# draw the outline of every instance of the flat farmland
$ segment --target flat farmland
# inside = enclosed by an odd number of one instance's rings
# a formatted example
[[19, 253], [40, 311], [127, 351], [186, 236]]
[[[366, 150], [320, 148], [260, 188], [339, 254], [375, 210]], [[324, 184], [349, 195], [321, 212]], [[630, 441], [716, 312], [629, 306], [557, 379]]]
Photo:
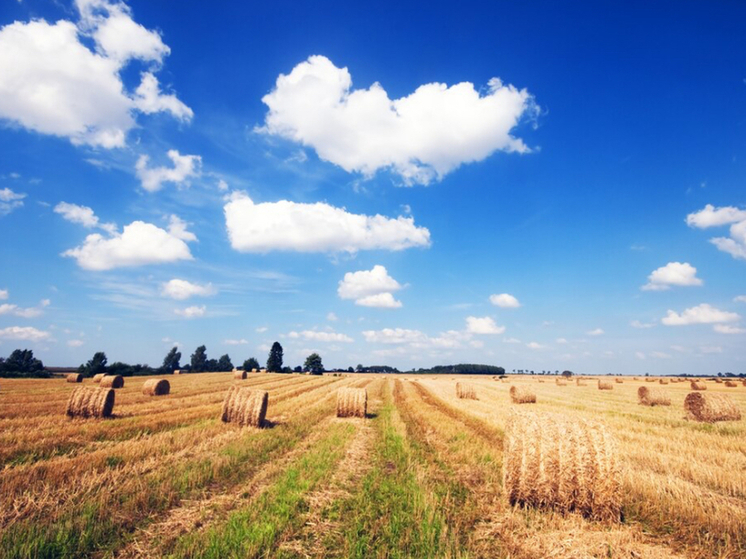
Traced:
[[[501, 382], [490, 377], [389, 375], [322, 376], [250, 374], [246, 380], [235, 380], [230, 372], [169, 376], [171, 394], [157, 397], [142, 394], [143, 377], [126, 377], [124, 389], [117, 389], [113, 419], [69, 419], [64, 412], [74, 385], [61, 380], [0, 379], [0, 556], [4, 558], [69, 557], [290, 557], [727, 558], [746, 558], [746, 420], [703, 423], [685, 419], [684, 399], [691, 391], [688, 382], [661, 385], [628, 379], [600, 391], [595, 380], [558, 386], [553, 378], [511, 377]], [[574, 420], [594, 420], [607, 428], [619, 466], [621, 514], [619, 521], [598, 520], [573, 512], [511, 505], [503, 487], [504, 446], [509, 419], [526, 409]], [[234, 384], [268, 391], [269, 404], [264, 428], [242, 427], [220, 421], [223, 398]], [[336, 418], [336, 395], [342, 387], [367, 389], [368, 418]], [[728, 387], [707, 380], [707, 394], [727, 394], [742, 412], [746, 411], [746, 386]], [[670, 397], [671, 406], [639, 406], [637, 391], [640, 386], [657, 387]], [[511, 404], [510, 386], [521, 386], [536, 394], [536, 404]], [[456, 382], [471, 384], [477, 399], [458, 399]]]

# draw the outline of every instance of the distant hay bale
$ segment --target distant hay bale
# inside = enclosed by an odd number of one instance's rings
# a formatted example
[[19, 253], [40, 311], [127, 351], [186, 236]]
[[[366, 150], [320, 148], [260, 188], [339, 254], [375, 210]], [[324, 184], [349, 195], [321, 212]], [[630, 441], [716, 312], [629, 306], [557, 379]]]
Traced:
[[741, 419], [741, 414], [740, 410], [730, 398], [730, 397], [724, 394], [713, 393], [691, 392], [686, 396], [684, 404], [687, 419], [706, 422], [729, 421], [736, 421]]
[[707, 387], [705, 383], [700, 381], [692, 381], [691, 380], [690, 385], [691, 390], [698, 391], [702, 391], [707, 390]]
[[655, 382], [655, 379], [647, 377], [645, 378], [645, 382]]
[[738, 386], [736, 382], [728, 380], [729, 381], [725, 381], [724, 385], [727, 387], [736, 387]]
[[112, 388], [116, 389], [124, 387], [124, 378], [120, 375], [105, 375], [100, 382], [101, 387]]
[[566, 386], [567, 384], [567, 382], [558, 378], [556, 381], [555, 380], [557, 386]]
[[666, 393], [659, 389], [655, 388], [642, 386], [638, 388], [638, 400], [641, 405], [652, 406], [660, 405], [669, 406], [671, 403], [670, 397], [666, 395]]
[[527, 412], [514, 412], [508, 420], [505, 433], [503, 469], [503, 487], [511, 505], [554, 509], [563, 512], [575, 511], [592, 518], [619, 521], [621, 512], [621, 476], [614, 439], [602, 424], [582, 419], [573, 419], [559, 414]]
[[586, 382], [582, 382], [584, 381], [580, 378], [577, 378], [576, 381], [576, 385], [579, 386], [586, 386], [587, 384]]
[[236, 423], [241, 426], [247, 426], [262, 427], [265, 421], [268, 404], [268, 392], [263, 390], [257, 390], [246, 387], [241, 387], [233, 385], [229, 390], [224, 400], [222, 411], [221, 420], [224, 422]]
[[102, 418], [111, 417], [115, 401], [115, 390], [108, 388], [84, 386], [74, 389], [68, 401], [66, 413], [69, 417], [82, 417], [86, 418], [95, 417]]
[[106, 375], [102, 373], [101, 374], [97, 374], [93, 376], [92, 381], [95, 383], [100, 383], [103, 378]]
[[144, 395], [157, 396], [164, 395], [168, 395], [170, 392], [170, 384], [168, 380], [162, 379], [148, 379], [143, 385], [142, 391]]
[[66, 376], [66, 382], [71, 383], [82, 383], [83, 379], [83, 375], [79, 373], [71, 373]]
[[243, 370], [238, 370], [233, 372], [234, 379], [239, 380], [245, 380], [247, 377], [247, 372]]
[[598, 389], [601, 390], [612, 390], [613, 388], [613, 384], [609, 381], [599, 380], [598, 383]]
[[476, 400], [477, 398], [475, 390], [473, 386], [466, 383], [456, 382], [456, 393], [458, 398], [463, 399], [471, 399]]
[[659, 378], [659, 384], [664, 385], [670, 384], [669, 383], [669, 381], [670, 380], [661, 378], [660, 380]]
[[620, 384], [622, 384], [624, 382], [623, 379], [617, 377], [616, 379], [615, 377], [615, 383]]
[[722, 384], [723, 383], [722, 379], [721, 379], [718, 378], [714, 379], [716, 383]]
[[175, 369], [173, 372], [174, 375], [182, 374], [182, 370], [178, 369]]
[[510, 395], [512, 402], [517, 404], [532, 403], [536, 403], [536, 394], [526, 387], [510, 386]]
[[743, 386], [746, 386], [746, 380], [743, 380], [742, 383]]
[[367, 413], [367, 389], [363, 388], [340, 388], [337, 393], [337, 400], [336, 413], [337, 417], [358, 417], [365, 418]]
[[637, 381], [639, 380], [638, 377], [633, 377], [633, 379], [631, 380]]

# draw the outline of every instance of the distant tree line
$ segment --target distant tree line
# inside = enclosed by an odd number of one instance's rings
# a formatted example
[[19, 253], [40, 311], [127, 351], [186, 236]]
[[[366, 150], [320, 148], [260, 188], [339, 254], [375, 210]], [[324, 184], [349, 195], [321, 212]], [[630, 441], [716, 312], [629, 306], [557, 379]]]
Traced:
[[499, 376], [505, 374], [505, 368], [498, 366], [480, 364], [456, 364], [458, 365], [437, 366], [426, 369], [420, 368], [415, 372], [422, 374], [459, 374], [482, 375], [488, 375]]
[[24, 349], [16, 349], [6, 358], [0, 357], [0, 376], [18, 378], [30, 377], [43, 378], [47, 378], [53, 376], [49, 372], [45, 370], [42, 361], [34, 357], [32, 350]]
[[398, 369], [394, 367], [382, 365], [366, 366], [361, 365], [363, 364], [358, 364], [355, 369], [356, 372], [361, 373], [375, 373], [392, 374], [401, 373]]

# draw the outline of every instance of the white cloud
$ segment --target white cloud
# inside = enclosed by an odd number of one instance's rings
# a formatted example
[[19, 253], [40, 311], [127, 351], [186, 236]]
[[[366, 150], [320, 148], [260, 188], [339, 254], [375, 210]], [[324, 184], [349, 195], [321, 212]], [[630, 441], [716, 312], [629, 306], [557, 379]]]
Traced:
[[3, 303], [5, 304], [0, 304], [0, 315], [9, 314], [13, 313], [17, 308], [17, 305], [13, 304]]
[[699, 286], [703, 284], [702, 280], [696, 277], [697, 269], [688, 263], [672, 262], [653, 271], [648, 277], [649, 282], [641, 287], [642, 290], [660, 291], [670, 289], [671, 285], [680, 286]]
[[530, 349], [537, 350], [547, 349], [545, 348], [547, 347], [534, 341], [530, 342], [525, 345]]
[[174, 95], [163, 95], [160, 90], [159, 84], [157, 78], [150, 72], [142, 73], [141, 82], [135, 92], [134, 104], [137, 109], [146, 114], [151, 114], [159, 112], [169, 112], [176, 118], [183, 121], [189, 121], [193, 116], [193, 111]]
[[337, 321], [338, 319], [337, 315], [333, 312], [329, 312], [326, 317], [328, 321]]
[[237, 339], [227, 339], [223, 341], [224, 346], [225, 345], [246, 345], [250, 343], [247, 340], [243, 339], [235, 340]]
[[[27, 195], [23, 193], [17, 193], [6, 187], [7, 188], [0, 189], [0, 216], [7, 215], [15, 209], [23, 206], [24, 204], [23, 200]], [[0, 89], [0, 97], [3, 95]], [[1, 85], [1, 78], [0, 76], [0, 87]]]
[[17, 340], [37, 342], [49, 339], [50, 335], [48, 332], [39, 330], [33, 327], [27, 327], [11, 326], [0, 330], [0, 340]]
[[0, 304], [0, 315], [9, 314], [24, 318], [35, 318], [42, 315], [44, 313], [43, 309], [51, 304], [50, 299], [44, 299], [35, 307], [22, 308], [14, 304]]
[[163, 296], [178, 300], [184, 300], [194, 296], [204, 297], [213, 295], [217, 292], [211, 283], [205, 284], [199, 284], [190, 282], [182, 279], [175, 278], [161, 285], [161, 293]]
[[600, 336], [604, 334], [604, 330], [600, 328], [597, 328], [586, 332], [587, 335], [592, 336]]
[[202, 317], [206, 314], [206, 306], [202, 306], [191, 306], [184, 309], [175, 309], [174, 313], [178, 315], [188, 319]]
[[385, 328], [377, 331], [371, 330], [362, 332], [366, 341], [372, 343], [399, 344], [421, 342], [427, 341], [427, 336], [422, 332], [418, 330], [414, 330], [398, 328]]
[[348, 272], [339, 283], [337, 292], [341, 299], [354, 299], [356, 304], [361, 306], [383, 308], [400, 308], [403, 304], [394, 298], [392, 292], [400, 290], [403, 286], [390, 276], [384, 266], [376, 265], [369, 271]]
[[[0, 119], [6, 119], [35, 132], [69, 138], [73, 143], [111, 148], [124, 146], [127, 133], [135, 126], [135, 113], [146, 111], [170, 111], [182, 119], [188, 110], [184, 105], [178, 111], [171, 95], [159, 101], [159, 92], [152, 90], [152, 80], [143, 76], [143, 85], [132, 95], [128, 93], [120, 76], [131, 60], [138, 59], [158, 65], [169, 51], [157, 33], [146, 29], [132, 20], [130, 10], [124, 3], [99, 0], [78, 0], [77, 5], [81, 15], [78, 23], [62, 19], [52, 24], [41, 19], [26, 23], [18, 21], [0, 28]], [[94, 50], [86, 46], [92, 41]]]
[[700, 304], [698, 306], [686, 309], [683, 313], [679, 314], [671, 310], [667, 310], [667, 316], [662, 318], [661, 322], [666, 325], [673, 326], [699, 324], [708, 324], [736, 322], [742, 318], [736, 313], [722, 311], [715, 308], [708, 304]]
[[715, 208], [712, 204], [707, 204], [703, 210], [687, 215], [686, 222], [690, 227], [705, 228], [715, 227], [739, 222], [746, 220], [746, 210], [741, 210], [731, 206]]
[[9, 296], [9, 291], [5, 289], [0, 289], [0, 300], [7, 300]]
[[138, 159], [135, 166], [137, 177], [140, 179], [142, 187], [149, 192], [155, 192], [161, 189], [164, 182], [171, 182], [177, 185], [180, 185], [192, 177], [200, 176], [201, 168], [201, 157], [196, 155], [182, 155], [176, 150], [170, 150], [166, 153], [173, 163], [173, 167], [169, 168], [165, 166], [149, 168], [147, 166], [149, 159], [148, 155], [141, 155]]
[[305, 340], [310, 340], [320, 342], [339, 342], [350, 343], [354, 341], [351, 337], [341, 333], [317, 331], [306, 330], [301, 332], [291, 331], [288, 335], [289, 338], [296, 339], [301, 338]]
[[521, 306], [517, 298], [512, 295], [505, 293], [501, 294], [494, 294], [490, 296], [490, 302], [494, 305], [503, 308], [517, 308]]
[[173, 218], [168, 232], [152, 224], [140, 221], [136, 221], [124, 227], [122, 233], [114, 233], [109, 239], [99, 234], [88, 235], [82, 245], [66, 251], [61, 255], [75, 258], [80, 268], [99, 271], [117, 268], [174, 262], [181, 260], [191, 260], [192, 256], [185, 240], [196, 240], [193, 234], [183, 229], [183, 222], [176, 217], [176, 226]]
[[505, 332], [506, 328], [503, 326], [498, 326], [491, 317], [478, 317], [470, 316], [466, 318], [467, 326], [467, 332], [474, 334], [501, 334]]
[[65, 220], [82, 225], [87, 228], [99, 227], [113, 235], [116, 230], [116, 225], [112, 223], [100, 223], [99, 219], [90, 207], [63, 202], [57, 204], [53, 211], [61, 215]]
[[268, 327], [264, 326], [262, 327], [258, 327], [254, 330], [258, 333], [263, 333], [267, 331], [268, 331]]
[[[402, 348], [407, 347], [414, 350], [437, 349], [455, 349], [463, 347], [463, 343], [470, 340], [472, 334], [465, 332], [451, 330], [444, 332], [437, 336], [432, 337], [418, 330], [414, 330], [398, 328], [386, 328], [377, 331], [371, 330], [363, 332], [366, 342], [373, 343], [378, 343], [401, 346]], [[376, 354], [382, 356], [386, 355], [378, 352]]]
[[503, 343], [516, 344], [518, 344], [523, 343], [519, 339], [512, 337], [509, 338], [503, 339]]
[[729, 254], [735, 258], [746, 260], [746, 220], [745, 220], [730, 226], [730, 238], [722, 237], [713, 238], [709, 241], [716, 246], [720, 250]]
[[82, 340], [77, 339], [74, 339], [67, 341], [67, 345], [74, 348], [76, 347], [80, 347], [84, 345], [84, 341]]
[[321, 159], [334, 163], [349, 172], [359, 172], [369, 178], [381, 169], [390, 169], [400, 175], [406, 184], [427, 184], [466, 163], [481, 161], [496, 151], [527, 153], [531, 149], [510, 133], [523, 117], [535, 115], [538, 111], [530, 94], [494, 78], [489, 81], [486, 94], [482, 95], [468, 81], [449, 87], [439, 83], [424, 84], [407, 97], [391, 100], [381, 85], [375, 82], [369, 89], [352, 90], [351, 76], [346, 68], [338, 68], [325, 56], [311, 56], [308, 60], [299, 64], [287, 75], [280, 75], [273, 90], [262, 99], [269, 109], [262, 132], [283, 137], [315, 149]]
[[741, 334], [746, 333], [746, 329], [737, 326], [733, 326], [724, 324], [715, 324], [713, 328], [715, 332], [726, 334]]
[[558, 344], [568, 344], [567, 339], [563, 338], [558, 338], [554, 341]]
[[630, 322], [630, 325], [635, 328], [642, 329], [646, 329], [654, 327], [655, 323], [644, 323], [638, 320], [634, 320]]
[[220, 179], [217, 186], [218, 190], [224, 192], [228, 191], [229, 187], [227, 182], [225, 180], [221, 179]]
[[244, 192], [234, 192], [224, 208], [227, 229], [232, 247], [241, 252], [265, 253], [273, 250], [307, 252], [344, 252], [355, 253], [360, 250], [384, 249], [389, 250], [401, 250], [412, 247], [427, 247], [430, 243], [430, 233], [426, 228], [415, 226], [413, 217], [400, 217], [393, 219], [379, 215], [371, 216], [349, 213], [345, 210], [322, 203], [308, 204], [285, 201], [255, 204]]
[[734, 302], [742, 302], [746, 303], [746, 295], [739, 295], [741, 296], [737, 296], [734, 298]]

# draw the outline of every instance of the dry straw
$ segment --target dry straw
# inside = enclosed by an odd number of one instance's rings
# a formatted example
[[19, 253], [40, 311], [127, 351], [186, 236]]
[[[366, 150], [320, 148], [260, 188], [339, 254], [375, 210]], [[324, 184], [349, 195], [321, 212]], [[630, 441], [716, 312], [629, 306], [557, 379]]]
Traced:
[[665, 395], [667, 394], [660, 389], [642, 386], [638, 388], [638, 400], [641, 405], [651, 406], [662, 405], [667, 406], [671, 404], [670, 396]]
[[566, 386], [567, 384], [566, 380], [556, 379], [556, 381], [555, 381], [557, 386]]
[[95, 383], [100, 383], [103, 378], [106, 375], [103, 373], [99, 374], [97, 374], [93, 376], [92, 381]]
[[268, 404], [268, 392], [263, 390], [257, 390], [246, 387], [232, 386], [229, 390], [225, 398], [223, 405], [221, 419], [224, 422], [229, 422], [236, 423], [241, 426], [250, 426], [259, 427], [263, 426], [266, 415]]
[[718, 379], [714, 379], [716, 383], [721, 384], [724, 382], [721, 379], [717, 378]]
[[613, 384], [609, 381], [598, 380], [598, 389], [601, 390], [612, 390], [613, 388]]
[[623, 379], [619, 378], [615, 378], [615, 383], [620, 384], [622, 384], [624, 382]]
[[153, 396], [168, 395], [170, 392], [170, 384], [168, 380], [164, 379], [148, 379], [143, 385], [142, 390], [143, 394]]
[[648, 383], [655, 382], [655, 379], [651, 378], [647, 378], [646, 377], [645, 382], [650, 382]]
[[105, 375], [100, 382], [101, 387], [112, 388], [116, 389], [124, 387], [124, 378], [120, 375]]
[[700, 381], [692, 381], [691, 380], [690, 385], [691, 390], [699, 391], [703, 391], [708, 389], [705, 383]]
[[728, 396], [724, 394], [712, 393], [690, 392], [685, 399], [684, 406], [686, 413], [686, 418], [706, 422], [728, 421], [732, 420], [736, 421], [741, 419], [741, 414], [740, 410]]
[[725, 381], [724, 385], [727, 387], [736, 387], [738, 386], [736, 382], [732, 381], [728, 380], [730, 381]]
[[511, 504], [568, 511], [575, 511], [592, 518], [619, 521], [621, 509], [621, 475], [617, 458], [616, 443], [603, 425], [583, 419], [574, 419], [558, 414], [523, 412], [514, 412], [508, 420], [505, 436], [503, 468], [503, 482], [505, 491]]
[[536, 394], [529, 389], [525, 387], [511, 386], [510, 391], [510, 395], [512, 402], [517, 404], [532, 403], [536, 403]]
[[246, 371], [240, 370], [236, 371], [234, 371], [234, 379], [239, 380], [243, 380], [247, 378], [247, 374]]
[[66, 414], [71, 417], [111, 417], [115, 400], [115, 391], [108, 388], [104, 388], [84, 386], [80, 387], [74, 389], [68, 401]]
[[456, 382], [456, 393], [458, 398], [463, 399], [471, 399], [476, 400], [477, 398], [475, 390], [473, 386], [466, 383]]
[[576, 381], [576, 385], [579, 386], [585, 386], [588, 384], [582, 381], [584, 380], [577, 378]]
[[669, 383], [669, 381], [670, 380], [661, 378], [660, 380], [659, 378], [659, 384], [664, 385], [670, 384]]
[[66, 376], [66, 382], [71, 383], [82, 383], [83, 379], [83, 375], [79, 373], [71, 373]]
[[336, 413], [337, 417], [358, 417], [365, 418], [367, 411], [367, 389], [363, 388], [340, 388], [337, 394], [337, 398]]

